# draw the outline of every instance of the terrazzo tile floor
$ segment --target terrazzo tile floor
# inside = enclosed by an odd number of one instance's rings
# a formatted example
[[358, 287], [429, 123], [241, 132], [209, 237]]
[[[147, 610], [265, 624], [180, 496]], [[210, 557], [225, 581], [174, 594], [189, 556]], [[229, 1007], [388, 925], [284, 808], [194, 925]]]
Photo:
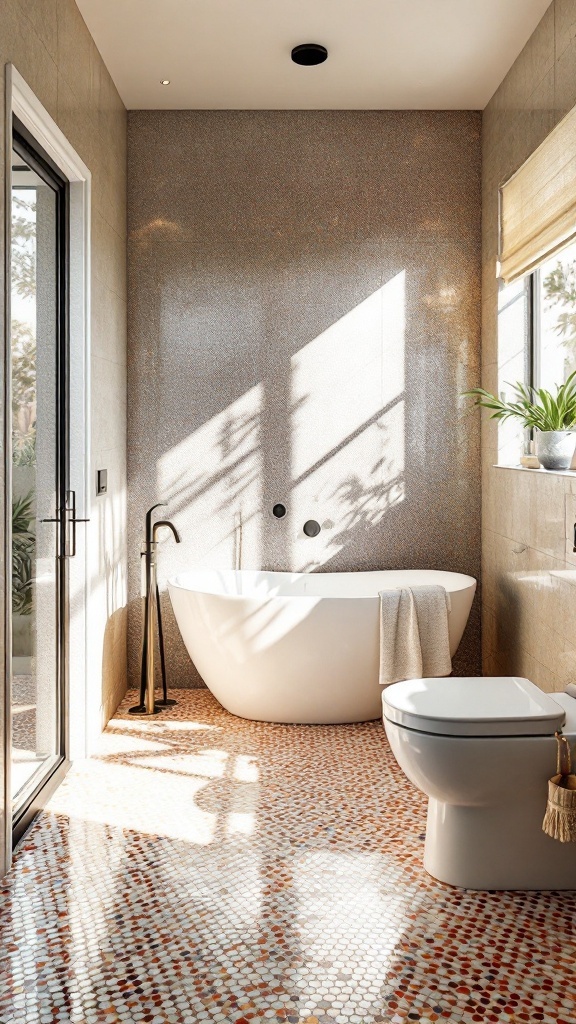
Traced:
[[547, 893], [480, 893], [457, 890], [433, 881], [421, 868], [426, 802], [406, 781], [393, 760], [380, 723], [321, 727], [275, 726], [232, 718], [204, 691], [178, 691], [178, 706], [149, 721], [127, 717], [131, 694], [108, 727], [97, 757], [75, 765], [19, 848], [12, 871], [1, 884], [0, 1022], [97, 1024], [139, 1021], [155, 1024], [290, 1022], [294, 1024], [365, 1024], [412, 1021], [573, 1023], [576, 1019], [576, 895]]

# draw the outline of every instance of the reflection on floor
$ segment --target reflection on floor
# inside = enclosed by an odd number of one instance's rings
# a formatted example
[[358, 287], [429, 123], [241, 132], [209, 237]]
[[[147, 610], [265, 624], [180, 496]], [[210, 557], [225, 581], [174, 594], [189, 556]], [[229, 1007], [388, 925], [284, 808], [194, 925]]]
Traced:
[[2, 884], [3, 929], [0, 938], [0, 1022], [151, 1022], [155, 1024], [281, 1021], [332, 1024], [448, 1020], [452, 1022], [572, 1022], [576, 1019], [575, 920], [576, 894], [464, 892], [434, 882], [421, 868], [425, 805], [396, 767], [379, 723], [334, 727], [288, 727], [242, 721], [225, 713], [206, 691], [178, 692], [179, 706], [150, 721], [128, 718], [125, 713], [136, 696], [129, 697], [105, 734], [99, 757], [74, 767], [20, 848], [13, 870]]
[[12, 798], [16, 797], [43, 762], [44, 755], [36, 753], [36, 681], [32, 675], [22, 675], [14, 674], [12, 685]]

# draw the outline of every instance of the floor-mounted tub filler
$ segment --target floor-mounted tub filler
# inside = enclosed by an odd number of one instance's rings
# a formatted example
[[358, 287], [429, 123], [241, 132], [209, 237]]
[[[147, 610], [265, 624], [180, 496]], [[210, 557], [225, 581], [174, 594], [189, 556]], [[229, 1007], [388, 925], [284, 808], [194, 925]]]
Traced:
[[299, 574], [241, 570], [200, 570], [180, 574], [169, 581], [169, 591], [178, 625], [190, 656], [211, 692], [230, 713], [249, 719], [283, 723], [320, 724], [355, 722], [377, 719], [382, 711], [379, 678], [379, 592], [390, 588], [439, 584], [450, 594], [449, 632], [451, 655], [456, 652], [466, 626], [477, 583], [471, 576], [450, 572], [423, 570]]

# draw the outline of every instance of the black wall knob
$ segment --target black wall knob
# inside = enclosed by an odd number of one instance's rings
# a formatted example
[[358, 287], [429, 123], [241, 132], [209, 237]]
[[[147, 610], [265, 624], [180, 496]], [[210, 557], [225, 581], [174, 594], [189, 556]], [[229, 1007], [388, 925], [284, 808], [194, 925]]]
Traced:
[[315, 537], [321, 532], [321, 528], [318, 522], [314, 520], [308, 520], [304, 525], [303, 530], [306, 536], [311, 537]]

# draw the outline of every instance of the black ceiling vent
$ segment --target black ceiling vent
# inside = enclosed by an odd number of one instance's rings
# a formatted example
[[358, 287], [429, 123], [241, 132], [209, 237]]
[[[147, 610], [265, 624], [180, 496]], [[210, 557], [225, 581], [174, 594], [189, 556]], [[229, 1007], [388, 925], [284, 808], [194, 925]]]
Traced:
[[317, 65], [322, 63], [328, 58], [328, 52], [325, 46], [313, 43], [299, 45], [294, 47], [291, 52], [291, 57], [294, 62], [300, 65], [307, 66]]

